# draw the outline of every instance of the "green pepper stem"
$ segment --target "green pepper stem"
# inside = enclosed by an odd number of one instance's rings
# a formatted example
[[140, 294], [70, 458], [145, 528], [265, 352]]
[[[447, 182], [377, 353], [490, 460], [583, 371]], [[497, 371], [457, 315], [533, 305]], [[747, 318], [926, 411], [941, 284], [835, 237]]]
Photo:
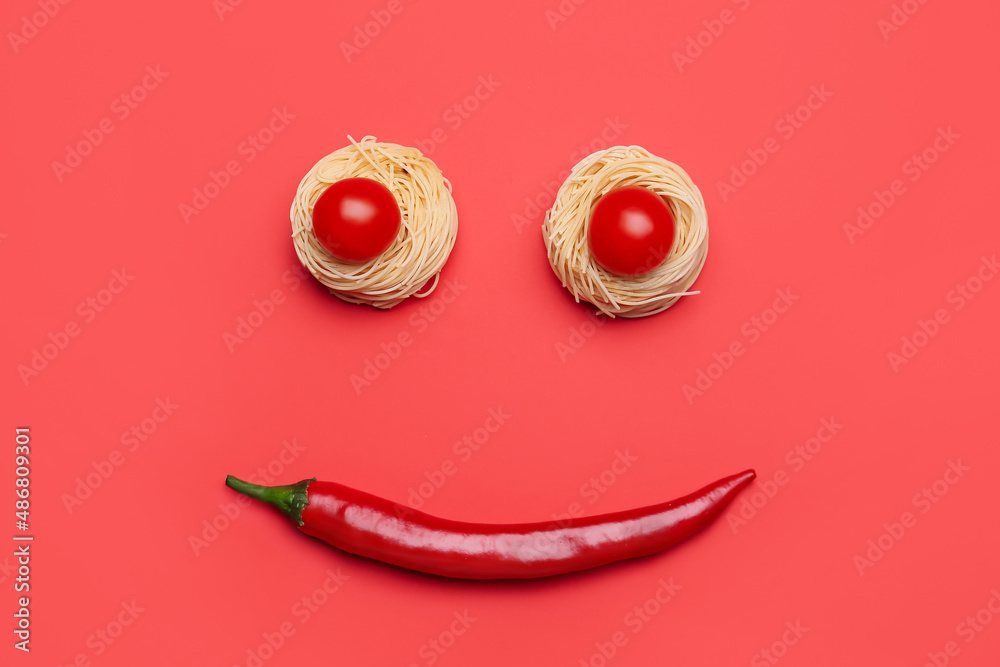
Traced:
[[291, 485], [269, 487], [246, 482], [228, 474], [225, 482], [227, 486], [250, 498], [263, 501], [273, 505], [300, 527], [303, 523], [301, 516], [304, 508], [309, 504], [307, 492], [308, 485], [316, 480], [316, 478], [307, 479]]

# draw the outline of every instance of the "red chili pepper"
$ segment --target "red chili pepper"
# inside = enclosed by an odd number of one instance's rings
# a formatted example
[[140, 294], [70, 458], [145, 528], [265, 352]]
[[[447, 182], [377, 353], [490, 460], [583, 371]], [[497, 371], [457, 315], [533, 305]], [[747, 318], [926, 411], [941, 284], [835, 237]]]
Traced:
[[300, 531], [323, 540], [339, 549], [402, 567], [442, 576], [473, 579], [532, 578], [573, 572], [625, 559], [653, 554], [686, 539], [709, 524], [739, 492], [756, 477], [753, 469], [725, 478], [682, 498], [656, 505], [559, 523], [481, 524], [442, 519], [333, 482], [305, 480], [293, 485], [269, 487], [252, 484], [228, 475], [226, 485], [246, 495], [275, 505], [299, 526]]

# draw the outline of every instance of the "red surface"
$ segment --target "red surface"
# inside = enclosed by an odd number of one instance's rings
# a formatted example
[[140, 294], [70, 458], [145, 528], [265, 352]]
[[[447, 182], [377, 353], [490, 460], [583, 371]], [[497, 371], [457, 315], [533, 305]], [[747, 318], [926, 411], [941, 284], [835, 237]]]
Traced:
[[[14, 551], [14, 427], [32, 428], [31, 655], [4, 643], [2, 664], [177, 665], [249, 665], [267, 634], [279, 647], [262, 664], [467, 665], [553, 664], [628, 665], [771, 664], [761, 650], [785, 665], [903, 664], [991, 665], [1000, 653], [1000, 540], [996, 528], [998, 324], [1000, 285], [988, 263], [998, 251], [995, 3], [863, 2], [561, 3], [486, 3], [240, 3], [220, 15], [223, 0], [160, 5], [69, 2], [36, 30], [24, 27], [48, 0], [10, 0], [2, 9], [5, 216], [0, 223], [4, 443], [0, 449], [4, 554]], [[743, 525], [725, 518], [673, 552], [584, 574], [522, 585], [457, 582], [412, 574], [342, 554], [304, 536], [265, 506], [241, 506], [222, 480], [269, 466], [283, 483], [317, 475], [460, 521], [537, 521], [571, 512], [602, 513], [663, 501], [750, 466], [757, 469], [757, 511]], [[565, 171], [606, 142], [641, 145], [685, 168], [705, 195], [711, 232], [710, 255], [692, 296], [651, 319], [597, 323], [561, 288], [547, 264], [539, 232], [542, 214]], [[316, 159], [347, 143], [347, 133], [420, 146], [451, 180], [460, 217], [459, 238], [436, 294], [385, 313], [340, 302], [298, 271], [287, 217], [296, 184]], [[10, 628], [17, 603], [10, 555], [0, 557], [0, 605]], [[111, 473], [70, 513], [63, 501], [90, 472]], [[339, 43], [356, 39], [374, 15], [387, 23], [365, 47], [344, 54]], [[52, 168], [81, 140], [98, 144], [76, 167]], [[44, 348], [55, 358], [24, 382], [18, 369]], [[110, 645], [97, 636], [119, 619], [132, 621]]]

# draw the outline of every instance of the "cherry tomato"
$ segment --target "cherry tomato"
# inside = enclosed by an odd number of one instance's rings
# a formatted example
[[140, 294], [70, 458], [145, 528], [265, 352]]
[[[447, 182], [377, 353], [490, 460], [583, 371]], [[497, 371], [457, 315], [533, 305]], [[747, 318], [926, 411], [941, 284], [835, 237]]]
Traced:
[[348, 178], [333, 183], [320, 195], [313, 209], [313, 229], [318, 241], [331, 255], [342, 261], [356, 263], [369, 261], [384, 252], [397, 236], [401, 221], [401, 211], [389, 189], [378, 181], [367, 178]]
[[674, 218], [668, 205], [660, 196], [645, 188], [637, 186], [626, 186], [609, 191], [598, 200], [591, 218], [588, 237], [591, 253], [600, 265], [613, 273], [625, 275], [639, 275], [654, 270], [669, 254], [674, 238]]

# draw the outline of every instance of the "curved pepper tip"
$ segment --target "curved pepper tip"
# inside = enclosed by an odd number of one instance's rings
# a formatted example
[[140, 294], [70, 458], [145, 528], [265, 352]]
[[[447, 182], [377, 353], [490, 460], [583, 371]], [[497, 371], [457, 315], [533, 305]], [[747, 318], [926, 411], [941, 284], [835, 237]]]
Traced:
[[756, 473], [754, 469], [748, 469], [744, 471], [736, 474], [729, 478], [731, 484], [731, 488], [739, 490], [750, 484], [756, 477]]

